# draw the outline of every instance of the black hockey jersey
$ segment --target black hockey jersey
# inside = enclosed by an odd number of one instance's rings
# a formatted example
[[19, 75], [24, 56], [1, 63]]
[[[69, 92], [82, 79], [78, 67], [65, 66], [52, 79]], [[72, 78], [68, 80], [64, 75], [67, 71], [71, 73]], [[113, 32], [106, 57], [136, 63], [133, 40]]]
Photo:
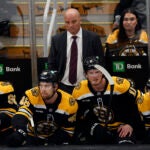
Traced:
[[36, 135], [38, 137], [44, 139], [54, 134], [57, 129], [61, 129], [60, 128], [71, 136], [73, 135], [76, 118], [76, 114], [78, 106], [76, 101], [74, 100], [72, 96], [60, 90], [58, 90], [58, 97], [55, 103], [53, 104], [45, 105], [45, 104], [40, 94], [39, 88], [35, 87], [25, 92], [25, 96], [23, 96], [20, 102], [20, 107], [13, 120], [13, 123], [14, 127], [21, 128], [24, 123], [25, 123], [24, 127], [28, 126], [27, 127], [27, 130], [29, 135], [34, 136]]
[[144, 125], [142, 121], [138, 110], [137, 103], [141, 98], [141, 92], [133, 88], [128, 80], [118, 77], [111, 77], [114, 81], [114, 88], [113, 95], [111, 101], [110, 100], [110, 87], [109, 82], [106, 86], [104, 91], [100, 92], [95, 92], [92, 88], [90, 84], [87, 80], [81, 81], [79, 85], [75, 88], [73, 92], [73, 96], [77, 99], [79, 106], [78, 112], [77, 119], [83, 121], [84, 125], [89, 124], [99, 123], [103, 126], [107, 126], [108, 130], [113, 130], [117, 129], [119, 125], [126, 124], [130, 124], [133, 128], [133, 130], [139, 135], [137, 136], [141, 136], [142, 135], [138, 133], [144, 133]]

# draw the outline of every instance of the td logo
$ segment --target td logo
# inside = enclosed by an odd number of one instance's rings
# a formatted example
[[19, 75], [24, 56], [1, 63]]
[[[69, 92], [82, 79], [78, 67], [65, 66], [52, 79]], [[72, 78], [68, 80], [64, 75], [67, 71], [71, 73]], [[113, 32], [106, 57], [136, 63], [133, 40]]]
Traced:
[[45, 69], [48, 69], [48, 63], [45, 63]]
[[125, 72], [125, 62], [123, 61], [114, 61], [113, 64], [113, 72]]
[[4, 73], [4, 65], [2, 64], [0, 64], [0, 75], [3, 75]]

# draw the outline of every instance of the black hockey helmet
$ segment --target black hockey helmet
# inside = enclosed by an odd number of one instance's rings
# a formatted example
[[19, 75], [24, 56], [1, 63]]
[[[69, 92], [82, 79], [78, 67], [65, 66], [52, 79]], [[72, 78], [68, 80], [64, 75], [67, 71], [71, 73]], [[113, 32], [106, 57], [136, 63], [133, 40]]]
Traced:
[[48, 82], [57, 83], [58, 81], [58, 71], [54, 70], [46, 70], [42, 71], [42, 72], [39, 77], [39, 82]]
[[104, 63], [100, 60], [99, 56], [89, 56], [91, 57], [86, 57], [83, 62], [84, 71], [86, 72], [91, 69], [97, 69], [93, 66], [95, 65], [99, 65], [104, 66]]
[[146, 89], [149, 89], [150, 91], [150, 78], [149, 78], [146, 84]]

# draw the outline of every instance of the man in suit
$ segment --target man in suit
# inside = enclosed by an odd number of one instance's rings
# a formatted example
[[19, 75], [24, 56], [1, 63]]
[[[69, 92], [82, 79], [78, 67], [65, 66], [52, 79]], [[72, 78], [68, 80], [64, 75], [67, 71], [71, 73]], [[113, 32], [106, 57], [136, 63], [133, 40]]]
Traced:
[[[72, 93], [73, 88], [77, 85], [78, 82], [84, 79], [85, 79], [83, 68], [83, 59], [89, 56], [94, 56], [98, 55], [100, 57], [101, 61], [104, 61], [104, 54], [102, 44], [100, 38], [96, 33], [82, 29], [81, 26], [81, 19], [80, 14], [77, 9], [71, 8], [70, 8], [65, 11], [64, 16], [64, 20], [66, 29], [67, 30], [63, 32], [56, 35], [52, 37], [52, 41], [50, 51], [48, 58], [48, 63], [49, 69], [54, 69], [58, 70], [60, 79], [60, 83], [59, 87], [64, 90], [70, 93]], [[74, 84], [69, 81], [69, 73], [70, 69], [73, 69], [73, 67], [70, 68], [70, 60], [72, 60], [71, 55], [71, 50], [72, 40], [73, 42], [72, 36], [76, 36], [76, 40], [78, 52], [77, 57], [77, 79]]]

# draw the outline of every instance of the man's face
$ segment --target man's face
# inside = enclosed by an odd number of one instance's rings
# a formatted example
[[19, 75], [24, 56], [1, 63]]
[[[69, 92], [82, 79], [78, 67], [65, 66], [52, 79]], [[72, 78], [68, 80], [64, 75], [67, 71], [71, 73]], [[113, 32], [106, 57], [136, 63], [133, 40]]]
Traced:
[[45, 82], [41, 82], [39, 83], [39, 87], [41, 95], [41, 96], [45, 102], [46, 104], [46, 101], [50, 99], [53, 95], [56, 89], [55, 88], [53, 84], [51, 83]]
[[102, 80], [103, 76], [102, 72], [98, 71], [100, 70], [94, 69], [90, 69], [92, 70], [88, 70], [86, 74], [87, 79], [88, 79], [91, 84], [91, 85], [96, 86], [100, 84]]
[[68, 13], [70, 14], [66, 14], [64, 18], [65, 24], [65, 26], [67, 30], [68, 31], [72, 34], [74, 35], [77, 34], [80, 28], [80, 16], [78, 14], [74, 13]]

